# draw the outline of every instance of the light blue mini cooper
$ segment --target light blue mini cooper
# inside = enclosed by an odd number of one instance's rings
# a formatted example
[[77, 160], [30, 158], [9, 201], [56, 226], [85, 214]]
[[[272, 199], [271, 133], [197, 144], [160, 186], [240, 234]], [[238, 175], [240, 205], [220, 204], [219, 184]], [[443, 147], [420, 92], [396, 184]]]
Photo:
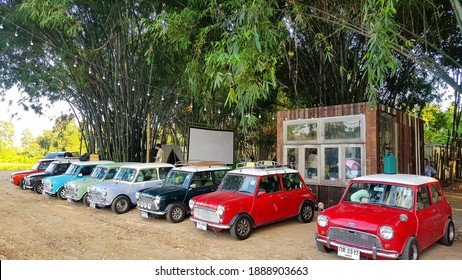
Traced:
[[136, 199], [135, 195], [137, 191], [155, 186], [160, 185], [173, 165], [166, 163], [136, 163], [128, 165], [121, 166], [112, 180], [90, 185], [87, 190], [89, 206], [93, 208], [111, 206], [112, 211], [118, 214], [122, 214], [128, 212], [132, 206], [136, 204]]
[[64, 187], [65, 183], [73, 180], [85, 178], [89, 177], [91, 173], [96, 166], [100, 164], [113, 163], [113, 161], [83, 161], [81, 162], [75, 162], [71, 164], [64, 174], [56, 176], [50, 177], [46, 177], [42, 180], [43, 190], [42, 194], [50, 196], [58, 196], [60, 199], [65, 200], [67, 199]]

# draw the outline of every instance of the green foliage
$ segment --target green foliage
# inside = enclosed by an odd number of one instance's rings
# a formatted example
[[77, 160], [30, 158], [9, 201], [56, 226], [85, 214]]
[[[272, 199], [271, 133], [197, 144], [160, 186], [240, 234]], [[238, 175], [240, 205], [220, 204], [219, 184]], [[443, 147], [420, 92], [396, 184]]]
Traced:
[[11, 148], [13, 144], [14, 132], [14, 127], [12, 123], [3, 121], [0, 121], [0, 151]]

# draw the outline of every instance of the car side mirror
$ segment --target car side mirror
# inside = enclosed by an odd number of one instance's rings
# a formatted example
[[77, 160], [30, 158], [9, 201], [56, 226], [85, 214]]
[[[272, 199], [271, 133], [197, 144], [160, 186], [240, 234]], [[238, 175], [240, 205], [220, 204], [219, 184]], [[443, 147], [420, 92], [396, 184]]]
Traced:
[[190, 187], [191, 189], [195, 189], [196, 188], [196, 184], [191, 184]]
[[79, 177], [83, 176], [83, 174], [81, 173], [79, 173], [78, 176]]
[[264, 196], [263, 197], [267, 195], [268, 194], [264, 191], [258, 191], [257, 196], [258, 197]]

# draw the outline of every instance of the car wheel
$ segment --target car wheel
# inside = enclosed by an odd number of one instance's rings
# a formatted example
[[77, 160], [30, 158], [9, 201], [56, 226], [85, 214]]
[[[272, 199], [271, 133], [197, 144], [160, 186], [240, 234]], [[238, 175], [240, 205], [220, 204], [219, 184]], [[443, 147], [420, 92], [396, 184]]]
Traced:
[[324, 253], [328, 253], [332, 251], [332, 249], [330, 248], [328, 248], [324, 246], [323, 245], [321, 242], [316, 240], [316, 246], [318, 250]]
[[448, 219], [448, 221], [445, 232], [443, 236], [439, 241], [439, 243], [444, 244], [442, 245], [450, 246], [453, 244], [455, 237], [455, 229], [453, 221], [450, 219]]
[[39, 194], [42, 194], [43, 192], [43, 187], [42, 183], [39, 183], [35, 185], [34, 188], [35, 192]]
[[59, 189], [57, 193], [57, 196], [62, 200], [66, 200], [66, 196], [65, 195], [66, 193], [64, 187], [63, 187]]
[[131, 205], [130, 201], [127, 197], [121, 196], [114, 199], [114, 201], [112, 203], [111, 208], [114, 213], [119, 214], [123, 214], [129, 211], [129, 209]]
[[82, 198], [82, 201], [85, 206], [89, 206], [90, 204], [88, 200], [88, 193], [85, 193]]
[[171, 206], [166, 215], [167, 220], [172, 223], [177, 223], [183, 221], [186, 215], [186, 212], [184, 206], [180, 204], [175, 204]]
[[416, 237], [411, 236], [407, 241], [402, 254], [400, 258], [402, 260], [418, 260], [419, 258], [419, 253], [417, 241], [415, 238]]
[[25, 189], [24, 179], [22, 179], [19, 181], [19, 185], [18, 185], [21, 189], [25, 190], [26, 188]]
[[249, 217], [244, 215], [242, 215], [236, 219], [235, 223], [231, 226], [230, 231], [231, 236], [236, 239], [240, 240], [244, 240], [248, 238], [250, 236], [252, 228], [252, 223]]
[[311, 222], [314, 216], [314, 206], [311, 202], [305, 201], [300, 209], [300, 212], [297, 217], [297, 220], [302, 223], [307, 223]]

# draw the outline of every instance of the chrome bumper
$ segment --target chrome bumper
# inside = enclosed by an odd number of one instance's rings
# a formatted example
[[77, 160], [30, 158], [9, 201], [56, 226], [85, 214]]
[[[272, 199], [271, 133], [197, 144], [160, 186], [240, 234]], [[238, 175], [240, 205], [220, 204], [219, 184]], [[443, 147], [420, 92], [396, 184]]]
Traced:
[[230, 225], [222, 225], [214, 223], [211, 223], [206, 221], [195, 219], [194, 217], [190, 217], [190, 221], [191, 220], [195, 222], [206, 223], [208, 227], [209, 226], [210, 226], [214, 228], [225, 229], [229, 229], [230, 227]]
[[387, 250], [381, 250], [379, 251], [375, 246], [370, 249], [359, 248], [353, 245], [347, 244], [343, 244], [333, 241], [331, 241], [329, 237], [320, 237], [319, 234], [315, 233], [315, 240], [322, 243], [328, 245], [325, 247], [329, 248], [341, 246], [345, 246], [353, 248], [359, 251], [364, 254], [370, 255], [373, 259], [377, 259], [377, 257], [380, 257], [392, 259], [398, 259], [399, 257], [399, 253], [395, 251]]

